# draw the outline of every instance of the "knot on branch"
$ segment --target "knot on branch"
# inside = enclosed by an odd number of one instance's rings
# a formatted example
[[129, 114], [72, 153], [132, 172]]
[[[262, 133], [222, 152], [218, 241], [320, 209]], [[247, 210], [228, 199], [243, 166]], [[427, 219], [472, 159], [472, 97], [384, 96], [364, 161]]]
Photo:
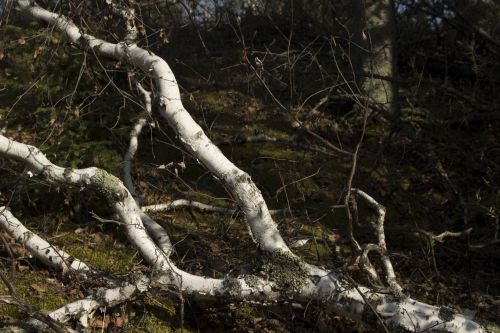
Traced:
[[140, 293], [147, 291], [150, 287], [151, 283], [150, 279], [143, 274], [142, 273], [139, 273], [131, 275], [130, 280], [130, 284], [131, 282]]

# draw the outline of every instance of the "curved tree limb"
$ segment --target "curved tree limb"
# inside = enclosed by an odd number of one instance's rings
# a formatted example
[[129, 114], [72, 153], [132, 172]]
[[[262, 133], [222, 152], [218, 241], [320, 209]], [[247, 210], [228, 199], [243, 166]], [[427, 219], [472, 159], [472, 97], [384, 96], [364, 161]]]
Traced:
[[372, 197], [365, 192], [359, 189], [353, 189], [353, 193], [364, 199], [377, 213], [377, 219], [375, 227], [375, 232], [378, 242], [377, 246], [373, 243], [371, 247], [366, 247], [363, 256], [368, 260], [368, 251], [375, 251], [379, 253], [383, 264], [387, 282], [392, 291], [398, 295], [402, 293], [403, 289], [398, 282], [393, 267], [392, 263], [387, 252], [387, 247], [385, 239], [384, 223], [386, 210], [385, 207], [380, 204]]
[[214, 145], [184, 107], [181, 101], [179, 89], [175, 77], [168, 64], [161, 58], [156, 55], [133, 44], [121, 43], [113, 44], [84, 33], [68, 18], [46, 10], [26, 0], [15, 1], [17, 9], [36, 19], [44, 21], [52, 25], [61, 32], [73, 43], [92, 50], [97, 54], [123, 61], [138, 67], [154, 77], [159, 98], [159, 112], [169, 123], [191, 154], [224, 183], [236, 200], [244, 215], [254, 238], [261, 249], [268, 252], [279, 251], [291, 252], [281, 236], [264, 200], [260, 191], [253, 182], [248, 174], [238, 168], [224, 156], [218, 147]]
[[[211, 212], [232, 215], [236, 214], [239, 211], [236, 209], [223, 207], [206, 204], [199, 202], [191, 200], [182, 199], [178, 199], [171, 202], [164, 204], [158, 204], [143, 206], [141, 209], [145, 212], [170, 211], [178, 209], [187, 208], [193, 208], [198, 210], [202, 212]], [[273, 215], [279, 214], [288, 210], [277, 209], [275, 210], [269, 210], [270, 214]]]
[[[187, 295], [217, 300], [221, 298], [234, 301], [248, 301], [271, 302], [283, 299], [294, 300], [301, 302], [320, 301], [333, 310], [360, 321], [369, 321], [367, 314], [374, 310], [387, 326], [395, 327], [410, 332], [421, 330], [456, 332], [485, 332], [480, 326], [468, 318], [454, 313], [449, 309], [436, 307], [416, 301], [410, 298], [401, 298], [391, 295], [376, 293], [365, 287], [351, 287], [349, 281], [341, 275], [303, 263], [300, 259], [285, 252], [275, 252], [268, 260], [273, 270], [267, 278], [252, 274], [245, 274], [234, 277], [227, 276], [220, 279], [197, 276], [179, 269], [170, 260], [166, 254], [153, 243], [142, 225], [140, 209], [120, 180], [100, 169], [95, 168], [77, 169], [66, 169], [53, 164], [36, 148], [0, 136], [0, 155], [20, 161], [27, 165], [32, 173], [43, 177], [51, 183], [76, 186], [97, 190], [105, 197], [118, 215], [123, 224], [128, 237], [154, 269], [155, 284], [176, 288]], [[60, 311], [67, 314], [74, 314], [77, 309], [98, 307], [103, 301], [113, 305], [112, 300], [119, 302], [143, 289], [133, 285], [108, 290], [106, 295], [115, 295], [99, 302], [97, 298], [89, 298]]]
[[[182, 105], [175, 78], [168, 65], [163, 59], [137, 46], [124, 43], [112, 44], [83, 33], [68, 19], [24, 0], [17, 0], [16, 4], [21, 11], [55, 26], [57, 30], [63, 32], [70, 41], [82, 47], [89, 47], [97, 54], [128, 62], [140, 68], [154, 77], [160, 97], [160, 112], [167, 120], [191, 153], [223, 182], [233, 195], [241, 208], [253, 235], [262, 250], [268, 253], [267, 264], [274, 268], [264, 277], [254, 274], [242, 274], [234, 277], [212, 278], [193, 275], [176, 267], [163, 250], [154, 244], [143, 226], [140, 208], [121, 181], [104, 171], [96, 168], [76, 169], [62, 168], [51, 163], [37, 148], [19, 143], [0, 136], [0, 154], [20, 161], [29, 167], [32, 173], [43, 177], [49, 182], [96, 190], [102, 194], [119, 217], [132, 244], [138, 248], [141, 254], [153, 268], [154, 283], [167, 287], [173, 287], [189, 296], [224, 300], [270, 302], [278, 300], [294, 300], [300, 302], [320, 301], [328, 308], [357, 320], [375, 324], [369, 311], [375, 311], [387, 326], [404, 332], [427, 331], [465, 332], [485, 332], [477, 323], [446, 308], [441, 308], [422, 303], [407, 297], [377, 293], [365, 287], [352, 287], [344, 276], [304, 263], [291, 252], [281, 236], [260, 192], [247, 174], [232, 164], [206, 136]], [[138, 290], [137, 286], [126, 286], [126, 291], [108, 290], [108, 295], [118, 295], [129, 292], [133, 294]], [[94, 307], [99, 302], [97, 297], [90, 301]]]

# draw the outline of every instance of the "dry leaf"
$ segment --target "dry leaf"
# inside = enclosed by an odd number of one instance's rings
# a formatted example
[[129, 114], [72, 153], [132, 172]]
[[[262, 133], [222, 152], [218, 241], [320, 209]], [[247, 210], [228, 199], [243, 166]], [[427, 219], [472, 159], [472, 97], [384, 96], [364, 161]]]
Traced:
[[17, 269], [21, 272], [23, 272], [29, 270], [30, 267], [27, 265], [21, 264], [23, 263], [18, 262], [17, 265]]
[[21, 257], [25, 257], [29, 255], [29, 251], [28, 251], [22, 246], [20, 246], [16, 244], [11, 244], [11, 249], [13, 256], [17, 258]]
[[122, 327], [124, 325], [124, 321], [123, 317], [119, 316], [117, 316], [113, 318], [112, 322], [115, 327]]
[[101, 232], [98, 232], [91, 235], [92, 239], [93, 242], [99, 244], [104, 243], [106, 239], [106, 235], [105, 234]]
[[39, 284], [33, 283], [30, 286], [30, 288], [34, 290], [36, 293], [41, 294], [45, 293], [46, 289], [45, 287]]
[[332, 242], [334, 242], [338, 241], [340, 237], [338, 236], [340, 235], [335, 234], [332, 234], [328, 235], [328, 240]]
[[94, 328], [103, 329], [107, 329], [107, 328], [109, 324], [109, 320], [103, 320], [95, 318], [92, 318], [89, 322], [90, 327]]

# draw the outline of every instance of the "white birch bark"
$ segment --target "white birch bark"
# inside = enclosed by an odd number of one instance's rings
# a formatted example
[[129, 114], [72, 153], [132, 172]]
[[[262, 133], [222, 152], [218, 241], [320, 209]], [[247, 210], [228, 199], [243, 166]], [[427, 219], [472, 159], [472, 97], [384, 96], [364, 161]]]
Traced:
[[[283, 269], [281, 277], [272, 275], [265, 278], [254, 275], [245, 275], [217, 279], [193, 275], [176, 267], [162, 250], [156, 246], [144, 229], [141, 219], [141, 210], [121, 181], [102, 170], [96, 168], [78, 169], [67, 169], [54, 165], [37, 148], [16, 142], [0, 136], [0, 154], [23, 162], [30, 168], [32, 173], [43, 177], [50, 182], [95, 189], [108, 199], [110, 205], [118, 215], [132, 244], [136, 246], [154, 271], [154, 284], [174, 287], [187, 295], [212, 299], [269, 302], [286, 299], [305, 303], [314, 300], [320, 300], [325, 306], [350, 317], [373, 325], [378, 322], [400, 331], [485, 332], [478, 324], [445, 308], [441, 308], [418, 302], [410, 298], [399, 298], [392, 295], [376, 293], [365, 287], [352, 286], [344, 276], [305, 264], [292, 254], [279, 233], [260, 192], [247, 174], [234, 166], [206, 136], [182, 105], [176, 80], [167, 63], [159, 57], [137, 46], [124, 43], [112, 44], [82, 33], [70, 20], [23, 0], [16, 1], [18, 9], [34, 18], [47, 22], [66, 35], [70, 41], [83, 47], [90, 47], [98, 54], [128, 62], [151, 74], [155, 80], [160, 98], [160, 111], [190, 152], [220, 179], [224, 182], [236, 199], [259, 246], [274, 257], [270, 262], [277, 268]], [[123, 285], [124, 290], [108, 290], [107, 302], [123, 300], [140, 289], [135, 286]], [[102, 304], [97, 297], [74, 306], [74, 308], [90, 308]], [[275, 258], [281, 258], [278, 265]]]
[[94, 167], [83, 169], [62, 168], [51, 163], [42, 152], [35, 147], [16, 142], [0, 135], [0, 154], [10, 158], [18, 160], [26, 164], [29, 169], [30, 174], [41, 176], [51, 183], [57, 183], [77, 187], [81, 189], [92, 188], [101, 193], [108, 201], [120, 218], [124, 225], [127, 235], [132, 243], [137, 246], [144, 258], [158, 268], [167, 266], [161, 251], [152, 241], [146, 232], [141, 220], [141, 212], [131, 195], [119, 179], [109, 174], [105, 171]]
[[65, 323], [76, 316], [79, 317], [80, 322], [83, 327], [87, 327], [88, 319], [98, 308], [106, 306], [111, 307], [130, 300], [135, 296], [148, 290], [150, 286], [150, 279], [141, 274], [135, 280], [135, 281], [123, 283], [120, 287], [98, 290], [95, 294], [84, 299], [73, 302], [51, 312], [48, 316], [61, 323]]
[[[125, 154], [123, 164], [123, 181], [125, 186], [133, 197], [137, 204], [141, 205], [141, 200], [135, 189], [131, 173], [133, 160], [138, 149], [138, 139], [143, 128], [147, 123], [147, 117], [150, 117], [152, 113], [152, 108], [151, 93], [145, 90], [140, 83], [132, 75], [132, 80], [144, 99], [144, 108], [146, 112], [145, 116], [138, 119], [133, 128], [130, 134], [129, 146]], [[169, 257], [173, 250], [173, 246], [167, 233], [163, 227], [142, 211], [141, 216], [142, 221], [148, 232], [165, 255]], [[138, 33], [135, 23], [135, 12], [133, 8], [129, 7], [125, 7], [117, 4], [111, 0], [106, 0], [106, 2], [112, 9], [116, 13], [121, 16], [127, 22], [125, 23], [127, 34], [124, 41], [129, 44], [137, 43]]]
[[238, 168], [224, 156], [218, 147], [214, 145], [184, 107], [181, 101], [179, 89], [174, 75], [169, 66], [164, 60], [153, 53], [143, 49], [134, 44], [121, 43], [113, 44], [86, 34], [81, 33], [80, 29], [70, 20], [63, 16], [44, 9], [25, 0], [17, 0], [17, 9], [32, 17], [44, 21], [53, 26], [67, 37], [69, 41], [83, 47], [91, 48], [96, 53], [108, 57], [124, 61], [136, 66], [152, 76], [155, 80], [160, 102], [159, 112], [168, 122], [183, 143], [193, 156], [197, 159], [219, 179], [223, 182], [235, 198], [245, 217], [254, 238], [262, 250], [269, 252], [278, 251], [291, 252], [281, 236], [264, 200], [260, 191], [255, 185], [248, 174]]
[[129, 146], [125, 154], [123, 164], [123, 180], [124, 184], [135, 199], [139, 202], [139, 195], [136, 193], [131, 174], [132, 164], [133, 161], [138, 148], [138, 138], [143, 128], [147, 124], [147, 120], [145, 117], [141, 117], [135, 124], [130, 134], [130, 139]]
[[169, 203], [163, 204], [158, 204], [143, 206], [142, 209], [145, 212], [171, 211], [173, 210], [185, 208], [193, 208], [198, 210], [202, 212], [212, 212], [232, 215], [238, 211], [235, 209], [222, 207], [210, 205], [195, 201], [183, 199], [178, 199]]
[[27, 248], [30, 253], [45, 264], [50, 267], [61, 270], [64, 274], [73, 273], [85, 275], [95, 273], [87, 264], [72, 256], [64, 251], [49, 243], [28, 229], [5, 207], [0, 207], [0, 228], [8, 232], [14, 239]]
[[[152, 115], [152, 106], [150, 93], [143, 88], [141, 84], [133, 79], [136, 84], [136, 86], [143, 96], [144, 100], [144, 107], [147, 115], [138, 119], [133, 128], [130, 134], [130, 140], [128, 149], [124, 156], [123, 173], [123, 180], [124, 184], [138, 205], [140, 204], [140, 198], [135, 189], [131, 173], [132, 165], [135, 155], [138, 149], [138, 138], [143, 128], [147, 123], [147, 117]], [[148, 232], [162, 251], [168, 256], [172, 253], [173, 247], [169, 237], [163, 227], [151, 218], [145, 213], [145, 212], [141, 212], [141, 219]], [[128, 38], [130, 38], [135, 34], [127, 29], [129, 31]], [[133, 25], [133, 21], [131, 24], [128, 20], [127, 27]]]
[[[156, 204], [144, 206], [140, 208], [145, 212], [149, 212], [170, 211], [178, 209], [189, 208], [193, 208], [198, 210], [202, 212], [209, 212], [225, 214], [230, 215], [235, 215], [238, 211], [237, 209], [229, 208], [218, 206], [206, 204], [199, 202], [191, 200], [182, 199], [178, 199], [171, 202], [162, 204]], [[286, 209], [277, 209], [275, 210], [269, 210], [270, 214], [273, 215], [281, 214], [287, 211]]]
[[385, 238], [384, 224], [386, 209], [372, 197], [360, 189], [352, 189], [353, 193], [363, 198], [371, 207], [375, 209], [378, 215], [375, 228], [375, 233], [379, 244], [369, 244], [364, 246], [363, 257], [365, 262], [369, 263], [368, 267], [373, 268], [369, 262], [368, 253], [371, 251], [375, 251], [380, 254], [386, 276], [386, 280], [391, 290], [398, 295], [402, 293], [403, 289], [398, 283], [393, 266], [388, 254]]
[[[436, 307], [416, 301], [410, 298], [398, 298], [391, 295], [375, 293], [364, 287], [352, 287], [343, 276], [309, 265], [305, 265], [301, 260], [286, 252], [274, 252], [281, 261], [271, 261], [274, 270], [282, 269], [280, 276], [270, 276], [269, 279], [254, 275], [246, 275], [217, 279], [193, 275], [176, 267], [164, 252], [155, 245], [142, 226], [140, 209], [120, 180], [102, 170], [96, 168], [76, 169], [67, 169], [54, 165], [36, 148], [6, 138], [0, 135], [0, 155], [23, 162], [32, 174], [43, 176], [48, 182], [94, 189], [106, 197], [124, 225], [128, 237], [154, 269], [154, 285], [173, 286], [187, 295], [212, 299], [223, 299], [237, 301], [253, 301], [268, 302], [284, 299], [307, 303], [312, 300], [319, 300], [335, 311], [361, 321], [376, 324], [375, 320], [370, 318], [371, 311], [387, 325], [411, 332], [423, 330], [454, 332], [485, 332], [478, 324], [463, 316], [455, 314], [448, 309]], [[92, 297], [60, 309], [53, 317], [62, 320], [79, 309], [87, 313], [102, 304], [115, 304], [128, 299], [133, 294], [142, 290], [137, 284], [126, 285], [106, 291], [104, 299]]]

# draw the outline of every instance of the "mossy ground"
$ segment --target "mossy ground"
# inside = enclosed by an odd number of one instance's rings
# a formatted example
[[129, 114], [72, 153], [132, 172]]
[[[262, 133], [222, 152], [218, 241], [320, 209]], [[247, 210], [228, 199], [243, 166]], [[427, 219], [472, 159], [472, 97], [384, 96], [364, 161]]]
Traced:
[[[52, 311], [75, 299], [75, 295], [67, 294], [62, 285], [53, 275], [46, 271], [34, 270], [27, 270], [23, 272], [15, 271], [13, 278], [11, 274], [12, 271], [3, 267], [0, 271], [0, 273], [7, 277], [12, 281], [12, 285], [21, 299], [30, 303], [35, 309]], [[15, 318], [22, 318], [27, 314], [23, 314], [17, 307], [11, 305], [1, 304], [0, 311], [3, 316], [7, 316]], [[2, 285], [2, 294], [8, 294], [8, 289]]]
[[[334, 268], [346, 263], [351, 253], [347, 236], [347, 220], [344, 210], [331, 208], [341, 202], [350, 169], [350, 161], [340, 156], [332, 156], [309, 148], [320, 144], [292, 127], [291, 115], [278, 108], [266, 94], [250, 84], [241, 72], [218, 72], [229, 59], [212, 58], [209, 62], [184, 57], [203, 74], [217, 72], [221, 81], [217, 89], [200, 84], [199, 77], [174, 59], [188, 49], [166, 55], [186, 92], [182, 95], [187, 107], [211, 139], [260, 134], [283, 138], [299, 135], [297, 141], [288, 143], [250, 143], [221, 146], [221, 150], [239, 167], [248, 172], [261, 190], [270, 208], [289, 209], [275, 219], [286, 240], [308, 239], [307, 244], [293, 250], [311, 263]], [[409, 144], [405, 135], [392, 137], [389, 146], [384, 143], [390, 130], [386, 124], [373, 122], [369, 127], [359, 160], [354, 184], [377, 198], [387, 209], [386, 223], [387, 241], [398, 275], [408, 292], [434, 304], [451, 306], [462, 312], [466, 308], [479, 311], [477, 315], [495, 322], [499, 307], [498, 250], [485, 254], [468, 251], [463, 239], [451, 239], [443, 245], [436, 244], [435, 253], [439, 273], [434, 271], [430, 246], [413, 232], [415, 225], [437, 233], [449, 228], [461, 230], [461, 210], [453, 193], [440, 179], [422, 151]], [[64, 81], [59, 74], [46, 76], [8, 113], [13, 101], [38, 79], [37, 74], [45, 65], [41, 54], [34, 62], [31, 56], [7, 58], [0, 72], [0, 84], [10, 87], [0, 102], [0, 116], [7, 121], [6, 135], [41, 148], [53, 162], [68, 167], [98, 166], [119, 177], [131, 126], [139, 111], [136, 105], [122, 106], [123, 100], [107, 89], [91, 106], [81, 107], [77, 102], [55, 108], [48, 95], [57, 100], [72, 90], [77, 81]], [[67, 251], [97, 268], [119, 274], [145, 269], [136, 251], [130, 247], [120, 228], [113, 224], [101, 224], [92, 217], [91, 211], [104, 218], [113, 218], [102, 196], [40, 184], [30, 179], [20, 179], [10, 169], [23, 170], [15, 163], [1, 170], [2, 181], [8, 185], [0, 198], [0, 204], [10, 204], [15, 214], [32, 229]], [[180, 267], [192, 273], [221, 278], [234, 267], [251, 261], [258, 255], [240, 215], [203, 214], [188, 210], [153, 214], [154, 218], [166, 227], [177, 247], [173, 258]], [[138, 192], [146, 204], [162, 203], [177, 198], [186, 198], [214, 204], [234, 207], [234, 203], [221, 184], [184, 151], [173, 147], [179, 143], [164, 121], [159, 120], [157, 129], [146, 129], [141, 137], [134, 175]], [[312, 305], [304, 312], [286, 304], [264, 307], [248, 304], [203, 306], [194, 302], [185, 302], [184, 331], [258, 331], [291, 332], [321, 330], [350, 325]], [[457, 146], [438, 146], [438, 151], [450, 169], [451, 176], [468, 200], [470, 222], [475, 228], [474, 241], [485, 239], [491, 229], [491, 209], [497, 200], [494, 183], [497, 174], [475, 167], [483, 146], [493, 142], [488, 133], [465, 133], [446, 129], [432, 119], [415, 119], [425, 134], [438, 142], [453, 141]], [[17, 258], [14, 284], [20, 295], [37, 308], [50, 310], [83, 296], [88, 290], [47, 270], [33, 259]], [[127, 332], [180, 332], [180, 308], [178, 299], [159, 293], [139, 300], [130, 306], [135, 314], [121, 329]], [[335, 143], [334, 120], [342, 116], [333, 104], [325, 110], [322, 119], [310, 122], [312, 127]], [[74, 100], [81, 101], [88, 92], [103, 89], [107, 79], [87, 69]], [[66, 66], [69, 79], [80, 72], [81, 56], [66, 56], [71, 50], [57, 39], [50, 39], [60, 49], [59, 62]], [[373, 241], [367, 220], [373, 212], [360, 203], [360, 219], [354, 230], [360, 241]], [[28, 34], [37, 35], [38, 29], [35, 24], [30, 32], [10, 26], [2, 27], [4, 35], [15, 41]], [[354, 147], [360, 131], [346, 127], [339, 130], [347, 147]], [[18, 318], [24, 315], [12, 307], [1, 305], [0, 315]], [[35, 43], [14, 44], [7, 48], [9, 52], [18, 54]], [[2, 250], [3, 274], [10, 276], [11, 259]], [[117, 83], [124, 81], [124, 73], [112, 72]], [[482, 177], [475, 177], [465, 170], [472, 166]], [[355, 269], [351, 274], [360, 281], [367, 282]], [[237, 56], [234, 49], [227, 57], [231, 60]]]

